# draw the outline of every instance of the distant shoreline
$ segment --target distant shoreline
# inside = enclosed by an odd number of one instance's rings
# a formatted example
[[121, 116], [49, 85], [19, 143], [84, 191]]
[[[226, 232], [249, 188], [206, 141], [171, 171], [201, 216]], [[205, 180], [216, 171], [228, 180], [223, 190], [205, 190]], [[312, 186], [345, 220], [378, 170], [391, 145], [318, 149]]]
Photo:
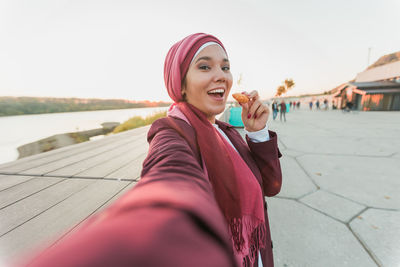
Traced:
[[136, 101], [116, 99], [92, 99], [70, 98], [51, 98], [29, 97], [0, 97], [0, 117], [24, 115], [32, 115], [56, 113], [77, 112], [90, 111], [113, 110], [122, 109], [143, 108], [166, 107], [171, 104], [167, 102]]
[[167, 107], [171, 104], [163, 106], [156, 106], [146, 107], [148, 106], [140, 107], [136, 107], [118, 108], [110, 108], [104, 109], [86, 110], [82, 110], [64, 111], [52, 112], [34, 113], [17, 114], [13, 115], [0, 115], [0, 118], [3, 117], [21, 116], [28, 115], [33, 115], [52, 114], [61, 113], [80, 112], [85, 112], [96, 111], [115, 110], [129, 109], [144, 108], [152, 108], [163, 107]]

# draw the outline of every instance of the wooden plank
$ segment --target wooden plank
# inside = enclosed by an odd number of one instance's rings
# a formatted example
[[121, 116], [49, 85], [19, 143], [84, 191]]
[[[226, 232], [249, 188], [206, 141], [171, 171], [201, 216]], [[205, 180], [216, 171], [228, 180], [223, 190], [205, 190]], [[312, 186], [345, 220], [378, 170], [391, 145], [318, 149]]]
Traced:
[[86, 159], [106, 152], [111, 150], [115, 148], [122, 147], [136, 139], [141, 137], [135, 136], [130, 137], [122, 138], [115, 142], [98, 147], [95, 147], [91, 149], [78, 154], [72, 155], [62, 159], [29, 169], [20, 172], [20, 174], [33, 175], [44, 175], [48, 173], [64, 167], [68, 165], [76, 163]]
[[[62, 151], [59, 151], [63, 148], [54, 150], [47, 152], [24, 158], [10, 163], [11, 164], [5, 164], [1, 166], [0, 172], [5, 173], [16, 174], [19, 172], [38, 166], [51, 162], [59, 160], [66, 157], [78, 154], [85, 151], [90, 150], [94, 147], [101, 145], [105, 145], [113, 142], [103, 142], [101, 143], [96, 141], [92, 142], [86, 142], [69, 146], [64, 148], [69, 148]], [[115, 142], [114, 138], [107, 140]]]
[[105, 177], [110, 174], [114, 172], [140, 157], [148, 151], [148, 146], [147, 142], [146, 142], [135, 148], [124, 153], [121, 153], [118, 157], [112, 158], [107, 161], [83, 171], [74, 175], [74, 177]]
[[132, 161], [128, 164], [121, 168], [106, 176], [106, 178], [121, 179], [131, 180], [135, 180], [139, 178], [141, 170], [142, 170], [142, 164], [147, 155], [147, 152], [139, 156], [139, 157]]
[[42, 162], [47, 162], [49, 157], [55, 158], [59, 158], [60, 155], [67, 154], [72, 150], [79, 151], [86, 150], [88, 146], [95, 146], [115, 141], [115, 138], [106, 137], [102, 139], [96, 140], [89, 142], [85, 142], [64, 147], [46, 152], [41, 153], [19, 159], [11, 162], [5, 163], [0, 165], [0, 170], [2, 171], [6, 170], [10, 171], [14, 169], [13, 167], [26, 163], [31, 162], [37, 162], [35, 161]]
[[[48, 173], [45, 175], [56, 176], [60, 176], [69, 177], [73, 176], [78, 173], [82, 172], [90, 168], [98, 165], [108, 161], [112, 159], [119, 158], [125, 154], [129, 153], [130, 151], [141, 150], [140, 147], [144, 145], [146, 141], [144, 135], [142, 137], [134, 140], [128, 143], [111, 149], [105, 152], [83, 160], [67, 166]], [[104, 173], [99, 177], [103, 177], [108, 173]]]
[[30, 176], [20, 176], [4, 175], [0, 175], [0, 191], [1, 191], [16, 185], [27, 181], [33, 178]]
[[65, 147], [47, 152], [38, 154], [28, 157], [0, 165], [0, 173], [15, 174], [22, 171], [38, 166], [51, 162], [55, 161], [86, 151], [90, 150], [94, 147], [102, 146], [128, 137], [130, 138], [134, 138], [134, 136], [142, 134], [147, 133], [149, 126], [143, 127], [120, 133], [113, 135], [107, 136], [101, 139], [77, 144]]
[[130, 181], [126, 187], [124, 188], [113, 197], [101, 206], [98, 211], [95, 212], [100, 212], [105, 209], [111, 205], [117, 200], [121, 197], [126, 193], [132, 189], [137, 183], [136, 181]]
[[46, 157], [53, 156], [60, 153], [64, 153], [70, 150], [74, 150], [82, 146], [86, 146], [89, 143], [103, 144], [114, 141], [120, 138], [125, 138], [126, 136], [130, 136], [143, 133], [143, 132], [147, 132], [150, 126], [142, 127], [126, 131], [116, 134], [109, 135], [104, 138], [87, 142], [85, 142], [69, 146], [64, 147], [46, 152], [34, 155], [27, 157], [14, 161], [6, 163], [0, 164], [0, 170], [7, 169], [12, 166], [18, 165], [25, 162], [28, 162]]
[[[95, 180], [89, 179], [64, 179], [64, 181], [60, 182], [16, 203], [0, 210], [0, 236], [1, 236], [25, 223], [26, 222], [36, 216], [72, 195], [78, 192], [91, 183], [95, 182]], [[52, 178], [56, 180], [61, 178]]]
[[0, 192], [0, 209], [1, 209], [29, 196], [34, 194], [54, 184], [62, 181], [62, 179], [58, 179], [41, 177], [39, 178], [33, 178], [28, 181], [14, 186]]
[[0, 255], [4, 258], [11, 258], [27, 250], [30, 250], [39, 246], [47, 246], [51, 244], [73, 228], [87, 218], [106, 203], [107, 203], [124, 188], [130, 183], [106, 180], [95, 180], [97, 181], [89, 185], [82, 190], [47, 210], [34, 218], [8, 233], [0, 238], [0, 244], [8, 244], [0, 249]]

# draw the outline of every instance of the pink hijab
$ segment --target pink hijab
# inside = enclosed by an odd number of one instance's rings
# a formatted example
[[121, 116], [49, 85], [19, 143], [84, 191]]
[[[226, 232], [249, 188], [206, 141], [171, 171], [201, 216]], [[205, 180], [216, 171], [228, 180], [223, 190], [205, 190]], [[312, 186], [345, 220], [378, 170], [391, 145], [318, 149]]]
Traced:
[[217, 43], [225, 50], [223, 44], [214, 36], [202, 33], [199, 33], [190, 35], [173, 45], [170, 49], [166, 57], [164, 65], [164, 79], [167, 90], [169, 95], [174, 102], [178, 102], [182, 100], [181, 89], [182, 81], [188, 70], [192, 59], [195, 54], [202, 45], [208, 42], [213, 42]]
[[164, 66], [164, 80], [169, 94], [175, 103], [172, 108], [180, 110], [174, 114], [179, 114], [195, 129], [197, 142], [213, 189], [215, 198], [226, 220], [236, 256], [245, 264], [249, 261], [253, 263], [258, 252], [264, 245], [266, 237], [266, 229], [263, 206], [263, 194], [260, 186], [251, 170], [243, 159], [212, 125], [207, 119], [204, 113], [194, 106], [186, 102], [182, 102], [181, 85], [195, 54], [202, 45], [209, 42], [215, 42], [225, 49], [221, 42], [214, 36], [198, 32], [187, 37], [172, 46], [167, 55]]

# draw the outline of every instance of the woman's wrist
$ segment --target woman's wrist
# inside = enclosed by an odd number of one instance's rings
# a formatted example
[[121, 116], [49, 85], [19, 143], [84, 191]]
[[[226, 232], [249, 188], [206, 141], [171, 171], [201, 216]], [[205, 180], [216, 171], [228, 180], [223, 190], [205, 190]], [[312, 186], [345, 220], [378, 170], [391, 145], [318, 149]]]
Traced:
[[245, 128], [244, 130], [247, 135], [250, 139], [251, 141], [256, 143], [268, 141], [270, 138], [268, 130], [268, 125], [266, 124], [264, 128], [260, 130], [256, 131], [249, 131]]

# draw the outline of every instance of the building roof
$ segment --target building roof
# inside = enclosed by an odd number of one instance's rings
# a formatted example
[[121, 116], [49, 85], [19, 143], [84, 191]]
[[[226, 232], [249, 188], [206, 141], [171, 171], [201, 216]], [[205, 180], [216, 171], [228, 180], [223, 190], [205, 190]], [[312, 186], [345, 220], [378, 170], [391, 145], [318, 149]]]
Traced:
[[368, 82], [382, 80], [391, 79], [400, 76], [400, 61], [396, 61], [396, 62], [391, 63], [376, 67], [357, 74], [356, 81], [357, 82]]
[[357, 82], [349, 83], [349, 85], [351, 85], [355, 86], [360, 89], [370, 89], [389, 88], [400, 88], [400, 83], [391, 81], [375, 81], [371, 82]]

